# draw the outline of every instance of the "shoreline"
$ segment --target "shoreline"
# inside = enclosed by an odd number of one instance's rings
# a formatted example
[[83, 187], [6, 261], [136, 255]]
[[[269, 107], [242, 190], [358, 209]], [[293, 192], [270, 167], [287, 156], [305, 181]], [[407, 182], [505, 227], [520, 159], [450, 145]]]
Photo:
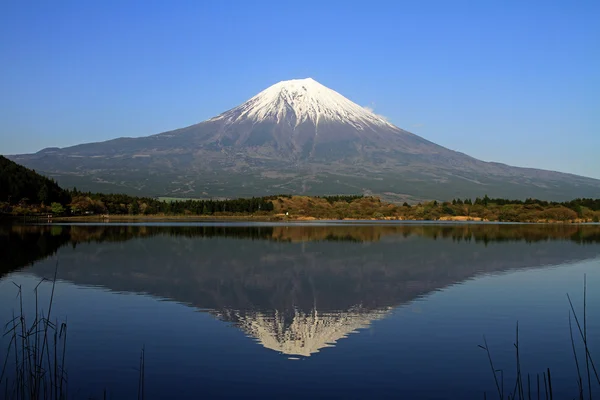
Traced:
[[[450, 224], [454, 223], [495, 224], [529, 224], [576, 225], [596, 225], [600, 224], [591, 221], [577, 220], [560, 221], [552, 220], [522, 221], [492, 221], [476, 217], [461, 216], [449, 217], [442, 217], [436, 220], [416, 219], [406, 219], [393, 217], [377, 218], [345, 218], [341, 219], [335, 218], [321, 218], [305, 216], [288, 216], [281, 214], [273, 215], [118, 215], [102, 216], [96, 215], [55, 217], [48, 220], [44, 218], [39, 218], [40, 221], [64, 223], [75, 222], [90, 222], [103, 223], [126, 222], [209, 222], [228, 221], [251, 222], [324, 222], [347, 223], [419, 223], [431, 224], [435, 223]], [[18, 220], [23, 218], [18, 216], [6, 218], [10, 220]]]

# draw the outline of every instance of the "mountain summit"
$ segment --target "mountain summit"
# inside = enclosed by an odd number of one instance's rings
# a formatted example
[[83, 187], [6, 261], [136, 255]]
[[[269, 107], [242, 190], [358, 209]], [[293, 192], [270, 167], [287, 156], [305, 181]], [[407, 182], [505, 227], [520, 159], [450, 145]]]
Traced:
[[387, 121], [364, 108], [354, 103], [338, 93], [322, 85], [311, 78], [283, 81], [264, 90], [243, 104], [212, 119], [210, 121], [225, 120], [227, 124], [233, 124], [245, 120], [249, 120], [255, 123], [269, 122], [286, 123], [294, 127], [304, 123], [310, 123], [318, 127], [319, 122], [336, 122], [350, 125], [358, 129], [367, 129], [380, 126], [392, 127]]
[[98, 143], [88, 143], [61, 149], [49, 148], [34, 154], [11, 156], [12, 160], [52, 176], [63, 186], [75, 186], [83, 190], [122, 192], [141, 195], [195, 197], [235, 197], [287, 193], [320, 195], [329, 194], [377, 194], [396, 201], [484, 196], [519, 198], [534, 197], [552, 200], [564, 200], [576, 197], [600, 197], [600, 181], [574, 175], [528, 168], [511, 167], [503, 164], [484, 162], [438, 145], [393, 125], [381, 117], [310, 78], [278, 82], [242, 104], [206, 121], [184, 128], [140, 138], [121, 138]]

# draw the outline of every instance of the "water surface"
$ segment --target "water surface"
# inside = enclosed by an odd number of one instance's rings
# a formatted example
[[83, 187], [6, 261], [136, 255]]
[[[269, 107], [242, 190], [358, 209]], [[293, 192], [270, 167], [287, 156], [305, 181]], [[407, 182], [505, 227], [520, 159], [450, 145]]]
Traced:
[[[513, 388], [515, 326], [519, 320], [522, 368], [533, 374], [552, 369], [556, 396], [577, 397], [576, 372], [569, 336], [567, 291], [580, 309], [584, 274], [588, 282], [588, 328], [592, 352], [600, 346], [600, 242], [600, 226], [492, 224], [342, 224], [154, 223], [140, 224], [21, 225], [0, 227], [0, 319], [8, 321], [17, 307], [15, 282], [23, 287], [27, 312], [31, 313], [33, 289], [43, 277], [52, 278], [58, 263], [53, 315], [68, 324], [67, 362], [70, 395], [101, 398], [104, 387], [113, 398], [137, 397], [139, 351], [145, 347], [146, 398], [189, 398], [225, 396], [283, 397], [404, 398], [482, 398], [494, 394], [494, 382], [485, 353], [479, 347], [485, 334], [497, 368], [505, 370], [506, 393]], [[48, 298], [50, 283], [40, 285], [41, 299]]]

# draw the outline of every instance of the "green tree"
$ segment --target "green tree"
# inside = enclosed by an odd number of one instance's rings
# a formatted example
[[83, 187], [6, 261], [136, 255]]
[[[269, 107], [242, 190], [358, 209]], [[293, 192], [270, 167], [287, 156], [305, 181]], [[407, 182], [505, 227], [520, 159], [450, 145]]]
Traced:
[[139, 214], [140, 210], [137, 200], [133, 200], [128, 206], [128, 210], [129, 214], [134, 215], [135, 215]]
[[40, 203], [45, 203], [48, 201], [49, 193], [48, 187], [46, 184], [42, 184], [39, 191], [38, 192], [38, 199]]
[[451, 207], [448, 205], [443, 205], [442, 210], [442, 214], [447, 215], [455, 215], [455, 210]]
[[51, 210], [53, 214], [61, 215], [62, 214], [65, 212], [65, 208], [59, 203], [55, 202], [52, 202], [51, 205]]

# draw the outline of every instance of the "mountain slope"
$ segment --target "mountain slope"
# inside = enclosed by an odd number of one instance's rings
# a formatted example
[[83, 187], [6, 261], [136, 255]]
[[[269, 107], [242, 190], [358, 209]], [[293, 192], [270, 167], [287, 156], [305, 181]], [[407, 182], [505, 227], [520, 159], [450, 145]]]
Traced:
[[45, 149], [35, 154], [12, 156], [13, 160], [52, 175], [63, 185], [99, 191], [118, 191], [134, 194], [194, 197], [200, 196], [225, 197], [282, 193], [325, 194], [366, 193], [399, 200], [482, 196], [486, 194], [495, 197], [535, 197], [556, 200], [565, 200], [577, 197], [600, 197], [600, 181], [574, 175], [534, 169], [518, 168], [496, 163], [487, 163], [435, 144], [391, 124], [384, 119], [310, 78], [280, 82], [266, 89], [239, 106], [206, 121], [185, 128], [141, 138], [121, 138], [99, 143], [84, 144], [62, 149]]
[[55, 181], [26, 168], [0, 155], [0, 202], [7, 202], [13, 204], [17, 203], [24, 199], [28, 202], [49, 204], [52, 202], [68, 203], [70, 198], [69, 193], [59, 187]]

